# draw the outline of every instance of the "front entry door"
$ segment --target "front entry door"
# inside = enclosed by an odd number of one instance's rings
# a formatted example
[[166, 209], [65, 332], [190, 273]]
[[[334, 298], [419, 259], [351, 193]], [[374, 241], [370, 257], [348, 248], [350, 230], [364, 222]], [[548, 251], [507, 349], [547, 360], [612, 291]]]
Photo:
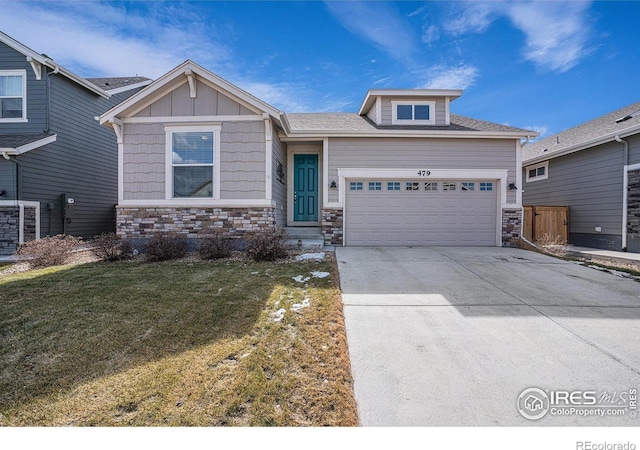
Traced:
[[318, 221], [318, 155], [296, 154], [294, 156], [294, 221]]

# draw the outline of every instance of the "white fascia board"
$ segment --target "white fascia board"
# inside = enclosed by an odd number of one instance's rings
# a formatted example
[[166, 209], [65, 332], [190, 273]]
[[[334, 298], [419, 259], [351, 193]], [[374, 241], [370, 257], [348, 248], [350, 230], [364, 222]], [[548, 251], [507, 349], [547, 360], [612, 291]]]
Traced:
[[12, 148], [0, 148], [0, 154], [6, 154], [9, 156], [18, 156], [30, 151], [51, 143], [57, 141], [57, 135], [53, 135], [18, 147]]
[[47, 66], [54, 70], [58, 69], [59, 73], [70, 79], [76, 83], [97, 94], [107, 99], [110, 98], [110, 94], [83, 78], [64, 68], [51, 59], [47, 58], [5, 34], [0, 31], [0, 41], [27, 57], [29, 62]]
[[461, 96], [463, 92], [462, 90], [450, 89], [370, 89], [367, 93], [359, 111], [358, 114], [361, 115], [365, 114], [371, 107], [377, 97], [411, 97], [415, 98], [424, 97], [450, 97], [451, 102], [452, 101]]
[[329, 137], [373, 137], [377, 138], [386, 137], [400, 137], [431, 138], [440, 138], [444, 137], [451, 138], [514, 139], [518, 139], [525, 138], [532, 135], [518, 132], [494, 132], [472, 131], [431, 130], [383, 130], [361, 131], [329, 131], [293, 132], [288, 136], [289, 140], [302, 139], [321, 139]]
[[616, 135], [623, 138], [640, 133], [640, 124], [629, 128], [607, 134], [594, 139], [577, 144], [555, 152], [544, 154], [522, 161], [523, 166], [530, 165], [563, 156], [610, 142], [615, 140]]
[[144, 102], [145, 106], [156, 99], [166, 94], [163, 89], [168, 86], [174, 87], [173, 85], [177, 79], [181, 81], [178, 85], [189, 82], [185, 74], [189, 72], [194, 75], [207, 85], [231, 97], [249, 109], [271, 115], [279, 124], [282, 112], [227, 81], [221, 78], [190, 60], [186, 61], [154, 81], [143, 89], [126, 100], [100, 116], [100, 123], [104, 124], [110, 117], [117, 117], [126, 112], [135, 108], [138, 103]]

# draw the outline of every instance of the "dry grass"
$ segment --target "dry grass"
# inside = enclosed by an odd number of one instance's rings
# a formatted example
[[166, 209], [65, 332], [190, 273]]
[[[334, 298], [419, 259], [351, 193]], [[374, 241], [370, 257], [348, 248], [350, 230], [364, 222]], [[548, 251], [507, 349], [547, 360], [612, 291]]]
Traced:
[[[17, 426], [253, 426], [354, 426], [357, 422], [336, 269], [333, 262], [285, 263], [276, 264], [223, 261], [215, 262], [141, 264], [137, 263], [88, 264], [81, 266], [65, 266], [0, 276], [0, 339], [0, 425]], [[330, 271], [332, 276], [299, 283], [291, 278], [312, 271]], [[287, 310], [280, 322], [273, 319], [280, 308]], [[293, 304], [306, 304], [310, 306], [294, 311]]]

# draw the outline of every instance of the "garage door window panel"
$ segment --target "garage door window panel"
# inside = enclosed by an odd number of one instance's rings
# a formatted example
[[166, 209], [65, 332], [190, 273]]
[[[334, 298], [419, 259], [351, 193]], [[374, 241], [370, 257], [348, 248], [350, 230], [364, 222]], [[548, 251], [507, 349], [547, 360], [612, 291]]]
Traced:
[[390, 191], [400, 191], [400, 182], [388, 182], [387, 185], [387, 190]]
[[449, 182], [445, 182], [444, 184], [443, 182], [443, 191], [447, 191], [449, 192], [456, 191], [456, 183]]

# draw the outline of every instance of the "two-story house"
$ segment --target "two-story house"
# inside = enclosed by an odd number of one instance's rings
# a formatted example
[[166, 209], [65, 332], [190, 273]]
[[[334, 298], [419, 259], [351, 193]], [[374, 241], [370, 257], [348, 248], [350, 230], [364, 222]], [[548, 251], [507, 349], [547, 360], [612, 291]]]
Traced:
[[522, 213], [521, 149], [523, 140], [538, 135], [534, 132], [451, 114], [451, 103], [462, 95], [462, 90], [369, 90], [357, 113], [326, 113], [290, 114], [278, 110], [189, 60], [185, 62], [101, 116], [100, 122], [114, 129], [119, 146], [117, 228], [121, 236], [142, 238], [158, 231], [175, 231], [194, 237], [220, 227], [238, 233], [274, 226], [317, 228], [328, 245], [473, 245], [494, 246], [513, 245], [519, 237]]
[[114, 134], [100, 126], [96, 119], [100, 114], [129, 97], [152, 81], [144, 78], [85, 79], [62, 67], [46, 55], [37, 53], [19, 42], [0, 32], [0, 255], [13, 253], [19, 243], [44, 236], [62, 233], [90, 237], [115, 228], [115, 205], [117, 201], [117, 144]]

